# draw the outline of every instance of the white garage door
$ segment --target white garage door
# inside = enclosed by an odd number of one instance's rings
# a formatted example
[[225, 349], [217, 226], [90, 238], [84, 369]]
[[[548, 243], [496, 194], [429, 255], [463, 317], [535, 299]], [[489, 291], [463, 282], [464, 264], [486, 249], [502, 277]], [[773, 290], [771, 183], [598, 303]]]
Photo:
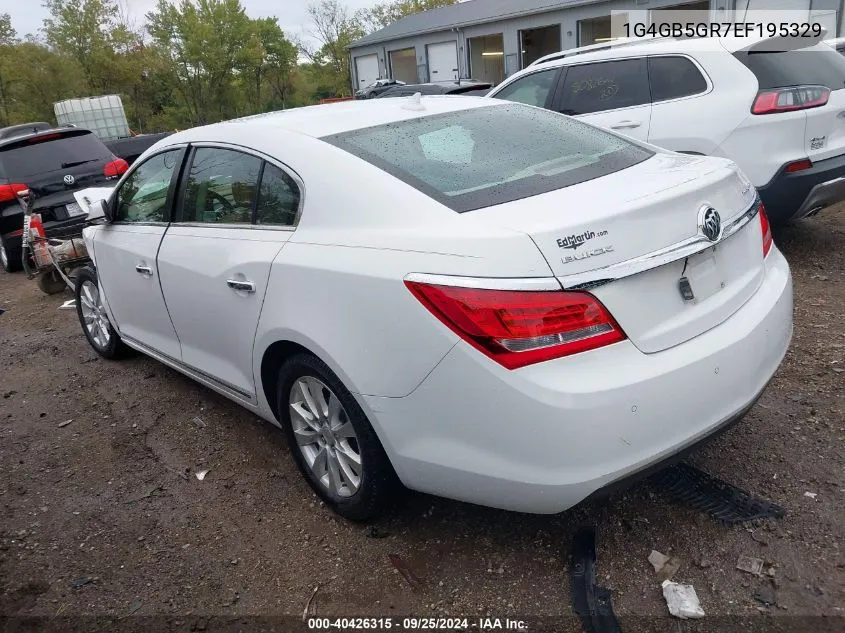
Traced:
[[429, 74], [430, 81], [447, 81], [458, 78], [458, 63], [456, 41], [451, 41], [435, 44], [431, 44], [427, 46]]
[[379, 77], [379, 72], [378, 59], [376, 54], [355, 57], [356, 71], [358, 83], [357, 89], [361, 89], [375, 82]]

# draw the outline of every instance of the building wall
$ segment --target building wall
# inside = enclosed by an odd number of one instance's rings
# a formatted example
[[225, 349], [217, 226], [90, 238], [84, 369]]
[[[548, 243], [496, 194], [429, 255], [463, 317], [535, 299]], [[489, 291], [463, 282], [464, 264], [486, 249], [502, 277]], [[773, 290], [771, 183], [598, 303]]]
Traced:
[[[506, 77], [519, 70], [519, 31], [557, 24], [561, 26], [561, 51], [578, 46], [578, 20], [610, 15], [612, 11], [628, 11], [631, 18], [646, 22], [649, 10], [672, 7], [687, 3], [683, 0], [610, 0], [516, 18], [393, 40], [387, 42], [351, 49], [352, 57], [373, 53], [378, 53], [381, 76], [387, 77], [387, 53], [391, 50], [414, 47], [417, 61], [417, 80], [421, 83], [429, 81], [425, 45], [452, 40], [457, 43], [460, 74], [461, 78], [470, 78], [468, 38], [486, 35], [502, 34], [504, 43], [504, 65]], [[725, 22], [732, 19], [734, 5], [744, 10], [745, 0], [710, 0], [711, 21]], [[813, 13], [823, 9], [842, 9], [843, 0], [812, 0]], [[751, 9], [765, 9], [772, 5], [781, 8], [785, 0], [750, 0]], [[845, 29], [844, 20], [840, 20], [840, 29]], [[351, 63], [352, 72], [355, 73], [355, 64]]]

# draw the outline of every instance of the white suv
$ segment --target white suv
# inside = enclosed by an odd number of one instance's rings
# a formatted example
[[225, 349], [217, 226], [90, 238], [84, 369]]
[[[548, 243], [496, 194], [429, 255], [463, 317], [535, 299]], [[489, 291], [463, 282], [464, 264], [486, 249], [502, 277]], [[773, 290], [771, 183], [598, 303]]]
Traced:
[[490, 92], [489, 97], [521, 102], [576, 116], [588, 122], [677, 152], [727, 157], [737, 163], [758, 190], [774, 225], [812, 215], [845, 197], [845, 59], [826, 44], [810, 38], [775, 39], [725, 38], [680, 39], [660, 38], [590, 46], [543, 57]]

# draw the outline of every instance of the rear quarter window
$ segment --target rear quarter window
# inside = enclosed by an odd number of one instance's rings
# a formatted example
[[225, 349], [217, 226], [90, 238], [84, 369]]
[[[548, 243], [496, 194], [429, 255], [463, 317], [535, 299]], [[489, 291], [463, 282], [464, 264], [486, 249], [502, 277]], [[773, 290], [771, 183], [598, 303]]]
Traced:
[[457, 212], [463, 212], [513, 201], [569, 186], [616, 172], [643, 161], [652, 156], [651, 152], [622, 138], [576, 120], [545, 110], [514, 103], [506, 103], [474, 108], [366, 128], [327, 137], [322, 139], [376, 166]]
[[761, 90], [802, 85], [818, 85], [825, 86], [832, 90], [845, 89], [845, 57], [824, 43], [815, 46], [796, 50], [777, 52], [738, 52], [733, 55], [741, 62], [756, 76]]

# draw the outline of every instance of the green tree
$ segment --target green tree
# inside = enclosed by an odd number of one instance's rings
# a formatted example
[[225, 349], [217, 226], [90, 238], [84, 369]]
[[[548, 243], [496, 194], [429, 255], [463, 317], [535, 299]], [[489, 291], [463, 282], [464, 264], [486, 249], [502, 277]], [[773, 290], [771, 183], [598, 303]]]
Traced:
[[46, 0], [45, 6], [51, 15], [44, 20], [44, 32], [48, 44], [59, 53], [74, 59], [81, 67], [88, 90], [97, 93], [107, 90], [113, 82], [114, 45], [113, 36], [119, 39], [128, 35], [118, 22], [118, 9], [114, 0]]
[[16, 39], [16, 31], [11, 25], [11, 19], [9, 13], [0, 14], [0, 126], [5, 126], [9, 124], [9, 99], [8, 74], [10, 70], [7, 66], [7, 62], [10, 60]]
[[348, 9], [336, 0], [322, 0], [317, 4], [310, 4], [307, 9], [313, 25], [312, 37], [321, 45], [316, 50], [308, 46], [303, 46], [302, 50], [315, 66], [314, 70], [318, 77], [318, 82], [331, 90], [334, 96], [343, 96], [351, 94], [351, 83], [348, 46], [355, 40], [363, 36], [364, 31], [358, 18], [349, 14]]

